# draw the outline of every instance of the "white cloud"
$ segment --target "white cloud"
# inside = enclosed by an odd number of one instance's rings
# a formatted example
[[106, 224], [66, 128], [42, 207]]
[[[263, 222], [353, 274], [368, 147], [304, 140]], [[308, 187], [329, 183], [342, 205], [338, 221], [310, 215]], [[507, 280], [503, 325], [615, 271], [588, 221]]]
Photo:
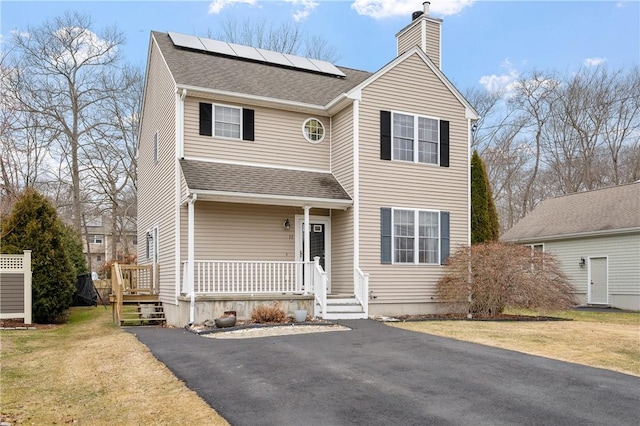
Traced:
[[75, 64], [87, 61], [87, 64], [97, 64], [116, 54], [117, 52], [117, 46], [112, 46], [111, 42], [101, 38], [93, 32], [85, 28], [75, 27], [64, 27], [59, 29], [55, 32], [55, 36], [60, 42], [61, 46], [72, 46], [72, 49], [66, 48], [61, 49], [56, 53], [51, 58], [60, 63], [64, 63], [71, 67]]
[[318, 2], [311, 0], [284, 0], [288, 3], [290, 3], [295, 6], [299, 6], [299, 9], [296, 10], [293, 15], [294, 20], [298, 22], [306, 19], [310, 14], [319, 4]]
[[[355, 0], [351, 6], [358, 14], [378, 19], [400, 16], [405, 16], [410, 17], [412, 12], [422, 10], [422, 3], [415, 0]], [[443, 16], [454, 15], [460, 12], [465, 8], [474, 4], [477, 0], [431, 0], [429, 15], [438, 15]]]
[[257, 0], [213, 0], [209, 5], [208, 14], [219, 14], [225, 7], [240, 3], [240, 4], [244, 4], [255, 5]]
[[601, 65], [602, 64], [605, 62], [606, 62], [606, 58], [602, 58], [594, 57], [592, 58], [586, 58], [584, 61], [584, 65], [588, 67]]
[[478, 82], [483, 85], [486, 90], [490, 92], [501, 92], [508, 96], [515, 88], [519, 77], [519, 73], [508, 59], [505, 59], [500, 66], [507, 72], [498, 75], [496, 74], [482, 76]]

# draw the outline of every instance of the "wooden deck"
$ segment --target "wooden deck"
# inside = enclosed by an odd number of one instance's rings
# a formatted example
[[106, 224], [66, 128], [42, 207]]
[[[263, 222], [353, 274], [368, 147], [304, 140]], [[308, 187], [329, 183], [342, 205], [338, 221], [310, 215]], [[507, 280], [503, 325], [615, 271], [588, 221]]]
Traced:
[[[162, 305], [159, 299], [156, 275], [153, 265], [121, 265], [114, 263], [111, 270], [112, 293], [110, 297], [114, 324], [125, 325], [162, 324], [166, 322]], [[136, 306], [138, 309], [124, 309], [124, 306]]]

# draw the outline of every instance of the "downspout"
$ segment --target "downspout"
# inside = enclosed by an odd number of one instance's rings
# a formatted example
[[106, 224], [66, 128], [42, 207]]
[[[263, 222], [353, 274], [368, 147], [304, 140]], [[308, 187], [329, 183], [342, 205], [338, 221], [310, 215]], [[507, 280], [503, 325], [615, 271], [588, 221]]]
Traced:
[[195, 292], [194, 269], [195, 234], [194, 229], [194, 220], [195, 216], [194, 212], [195, 208], [195, 203], [197, 199], [197, 194], [192, 194], [188, 204], [188, 262], [187, 266], [188, 270], [187, 277], [190, 290], [190, 305], [189, 324], [192, 325], [195, 323]]
[[[176, 145], [174, 148], [174, 184], [175, 196], [174, 229], [175, 234], [174, 249], [175, 254], [174, 258], [175, 264], [175, 283], [180, 283], [182, 278], [181, 275], [181, 263], [182, 259], [181, 244], [181, 193], [180, 170], [179, 159], [184, 157], [184, 100], [187, 93], [186, 89], [176, 89], [176, 115], [175, 119], [176, 125]], [[175, 305], [178, 305], [178, 300], [181, 290], [180, 285], [175, 285], [174, 297]]]
[[353, 209], [353, 279], [355, 283], [358, 278], [357, 268], [359, 268], [360, 244], [360, 233], [359, 229], [360, 225], [360, 175], [359, 147], [360, 141], [360, 133], [359, 118], [360, 112], [361, 92], [359, 91], [352, 95], [353, 103]]

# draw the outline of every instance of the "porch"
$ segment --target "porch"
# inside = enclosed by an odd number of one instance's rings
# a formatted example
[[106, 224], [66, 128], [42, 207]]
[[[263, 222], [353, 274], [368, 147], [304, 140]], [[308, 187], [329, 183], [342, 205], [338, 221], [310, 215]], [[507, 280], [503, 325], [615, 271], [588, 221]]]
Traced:
[[112, 307], [113, 324], [126, 325], [162, 324], [166, 321], [162, 304], [159, 299], [159, 290], [157, 276], [157, 265], [121, 265], [115, 262], [111, 268], [111, 291], [110, 300]]
[[368, 275], [358, 271], [358, 276], [354, 288], [354, 294], [332, 294], [327, 291], [329, 287], [329, 277], [320, 264], [320, 257], [316, 256], [312, 262], [298, 261], [251, 261], [199, 260], [193, 262], [193, 280], [189, 280], [190, 262], [185, 260], [182, 264], [181, 295], [178, 299], [179, 304], [189, 304], [189, 322], [197, 322], [196, 319], [203, 316], [216, 317], [229, 310], [235, 310], [239, 317], [249, 318], [253, 307], [258, 304], [278, 301], [283, 309], [289, 314], [298, 309], [306, 309], [309, 315], [325, 319], [351, 319], [366, 318], [368, 310]]

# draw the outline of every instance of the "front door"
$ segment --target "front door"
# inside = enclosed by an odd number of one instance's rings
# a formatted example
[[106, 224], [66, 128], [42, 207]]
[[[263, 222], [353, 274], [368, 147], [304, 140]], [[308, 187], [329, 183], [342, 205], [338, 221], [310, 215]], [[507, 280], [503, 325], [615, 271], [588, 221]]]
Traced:
[[589, 258], [589, 303], [594, 304], [608, 304], [608, 281], [607, 277], [608, 261], [606, 257]]
[[[310, 234], [309, 238], [310, 246], [310, 259], [312, 262], [315, 256], [320, 257], [320, 265], [330, 278], [330, 217], [316, 216], [310, 216]], [[304, 261], [304, 216], [296, 216], [296, 245], [297, 261]], [[330, 279], [328, 279], [329, 285], [328, 292], [330, 289]]]

